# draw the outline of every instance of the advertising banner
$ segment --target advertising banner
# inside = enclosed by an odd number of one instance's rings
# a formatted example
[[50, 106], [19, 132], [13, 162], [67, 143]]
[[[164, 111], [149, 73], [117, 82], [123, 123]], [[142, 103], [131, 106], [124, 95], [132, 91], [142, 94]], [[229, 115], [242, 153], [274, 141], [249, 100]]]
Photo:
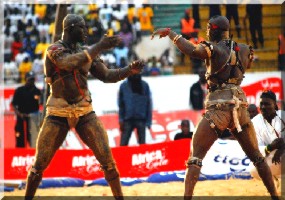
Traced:
[[[112, 152], [120, 172], [121, 177], [147, 177], [151, 174], [163, 171], [168, 171], [181, 170], [185, 169], [185, 161], [189, 157], [191, 139], [182, 140], [156, 144], [146, 145], [142, 145], [134, 147], [123, 147], [113, 148]], [[90, 150], [86, 149], [84, 150], [58, 150], [49, 166], [44, 173], [44, 178], [61, 177], [65, 177], [80, 178], [86, 180], [92, 180], [103, 177], [103, 173], [100, 169], [100, 165], [98, 161]], [[4, 176], [6, 180], [17, 180], [26, 179], [27, 173], [34, 161], [35, 157], [34, 158], [35, 150], [33, 149], [4, 149], [5, 158], [4, 167]]]
[[[122, 147], [112, 148], [112, 152], [122, 178], [135, 178], [148, 177], [155, 173], [162, 172], [185, 171], [185, 162], [189, 157], [191, 149], [190, 145], [192, 141], [189, 139], [178, 140], [156, 144], [151, 144], [129, 147]], [[245, 154], [236, 140], [224, 140], [218, 139], [213, 145], [204, 158], [201, 173], [209, 179], [212, 177], [218, 177], [221, 175], [226, 175], [239, 174], [243, 173], [249, 175], [250, 166], [250, 160]], [[66, 150], [60, 149], [55, 155], [49, 166], [44, 173], [44, 178], [64, 177], [77, 178], [88, 180], [94, 180], [103, 177], [103, 173], [100, 169], [100, 164], [91, 151], [87, 149], [83, 150]], [[6, 180], [23, 180], [27, 177], [27, 172], [34, 162], [34, 158], [35, 150], [31, 149], [5, 149], [4, 176]]]

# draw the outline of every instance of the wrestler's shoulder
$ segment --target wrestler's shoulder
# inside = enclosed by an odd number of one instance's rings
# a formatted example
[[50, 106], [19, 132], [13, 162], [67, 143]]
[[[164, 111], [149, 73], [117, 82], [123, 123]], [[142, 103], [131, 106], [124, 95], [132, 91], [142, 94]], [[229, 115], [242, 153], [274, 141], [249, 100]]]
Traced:
[[46, 49], [49, 51], [59, 50], [64, 49], [63, 43], [62, 45], [60, 42], [56, 42], [52, 44]]

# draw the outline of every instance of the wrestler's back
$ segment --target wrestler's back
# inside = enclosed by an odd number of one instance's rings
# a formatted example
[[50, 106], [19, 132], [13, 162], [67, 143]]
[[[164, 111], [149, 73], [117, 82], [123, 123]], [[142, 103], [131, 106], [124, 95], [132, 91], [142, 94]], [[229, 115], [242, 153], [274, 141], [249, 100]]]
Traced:
[[[214, 80], [228, 80], [229, 77], [239, 79], [241, 80], [236, 84], [228, 84], [223, 90], [219, 89], [213, 92], [210, 92], [206, 98], [206, 100], [215, 100], [220, 99], [229, 100], [233, 98], [233, 94], [231, 88], [237, 88], [239, 92], [238, 97], [241, 100], [246, 101], [246, 97], [240, 86], [244, 75], [238, 67], [234, 67], [234, 69], [230, 66], [224, 68], [222, 72], [217, 74], [217, 78]], [[221, 67], [225, 65], [230, 55], [230, 50], [223, 41], [219, 43], [214, 45], [214, 53], [212, 57], [206, 61], [207, 73], [213, 74], [221, 69]], [[238, 53], [238, 57], [244, 72], [249, 64], [249, 55], [250, 53], [249, 46], [244, 44], [237, 44], [239, 49]], [[210, 87], [216, 84], [214, 82], [208, 81]]]

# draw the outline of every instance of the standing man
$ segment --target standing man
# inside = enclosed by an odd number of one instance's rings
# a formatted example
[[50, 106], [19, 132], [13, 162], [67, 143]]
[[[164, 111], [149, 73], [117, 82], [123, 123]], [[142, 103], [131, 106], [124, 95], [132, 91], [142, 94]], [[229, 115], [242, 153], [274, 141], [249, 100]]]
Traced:
[[16, 138], [16, 147], [27, 147], [28, 142], [31, 147], [35, 148], [36, 144], [36, 141], [39, 129], [39, 119], [40, 115], [39, 110], [41, 91], [35, 86], [35, 74], [32, 72], [28, 72], [25, 76], [25, 80], [26, 82], [24, 86], [21, 86], [15, 90], [15, 93], [12, 100], [12, 105], [16, 115], [17, 116], [15, 128]]
[[120, 38], [115, 36], [111, 37], [104, 36], [99, 42], [90, 46], [86, 47], [80, 45], [85, 42], [87, 32], [85, 21], [80, 15], [68, 14], [63, 21], [63, 30], [62, 39], [49, 46], [46, 53], [45, 68], [46, 82], [51, 86], [51, 92], [46, 104], [46, 115], [39, 134], [34, 164], [30, 170], [28, 175], [25, 198], [27, 200], [33, 199], [37, 188], [41, 181], [44, 171], [49, 164], [57, 150], [63, 142], [70, 128], [74, 128], [82, 140], [93, 152], [100, 164], [106, 180], [110, 186], [115, 199], [123, 199], [118, 169], [117, 168], [108, 143], [108, 137], [102, 123], [97, 117], [93, 109], [91, 96], [87, 84], [88, 72], [101, 81], [108, 83], [114, 83], [134, 74], [140, 73], [144, 65], [142, 61], [135, 61], [125, 68], [117, 69], [108, 69], [98, 56], [100, 52], [110, 49], [119, 44]]
[[244, 76], [245, 70], [250, 67], [253, 57], [253, 51], [250, 46], [243, 44], [238, 44], [230, 39], [229, 34], [230, 23], [226, 17], [217, 15], [210, 19], [207, 26], [207, 35], [209, 40], [196, 45], [188, 41], [181, 36], [177, 34], [169, 28], [161, 28], [154, 32], [152, 36], [158, 35], [162, 37], [168, 36], [173, 42], [184, 54], [205, 60], [206, 66], [206, 77], [209, 92], [206, 97], [205, 104], [206, 113], [199, 123], [194, 134], [192, 141], [191, 155], [186, 163], [187, 168], [185, 182], [185, 199], [192, 199], [194, 188], [197, 182], [202, 165], [202, 161], [209, 149], [225, 129], [229, 129], [240, 144], [242, 148], [249, 158], [254, 164], [266, 187], [273, 199], [278, 199], [278, 195], [273, 181], [271, 172], [268, 166], [259, 150], [254, 129], [247, 111], [247, 100], [245, 94], [240, 86]]
[[205, 69], [201, 68], [200, 69], [199, 76], [199, 80], [191, 86], [190, 91], [190, 100], [189, 102], [192, 107], [193, 110], [203, 110], [204, 108], [204, 100], [207, 93], [207, 81], [205, 77]]
[[[262, 4], [247, 4], [246, 7], [246, 14], [245, 19], [248, 18], [249, 20], [249, 27], [251, 35], [252, 42], [256, 50], [258, 47], [257, 40], [258, 40], [262, 49], [264, 46], [264, 40], [262, 28]], [[258, 37], [257, 39], [256, 34], [257, 32]]]
[[[276, 96], [274, 92], [270, 90], [266, 90], [261, 94], [260, 99], [260, 109], [261, 113], [254, 117], [252, 120], [256, 133], [257, 138], [259, 146], [264, 146], [264, 150], [263, 153], [266, 157], [266, 161], [270, 167], [273, 176], [276, 180], [281, 177], [281, 159], [285, 152], [285, 123], [284, 118], [282, 119], [285, 115], [284, 111], [278, 110], [277, 101]], [[257, 171], [253, 168], [251, 171], [252, 176], [255, 178], [259, 178]]]
[[138, 74], [131, 76], [125, 81], [121, 85], [119, 91], [119, 99], [118, 97], [119, 105], [119, 121], [121, 133], [122, 132], [120, 146], [127, 146], [132, 133], [135, 128], [137, 130], [138, 138], [138, 144], [145, 144], [146, 132], [146, 126], [149, 130], [151, 128], [152, 118], [152, 103], [151, 92], [148, 83], [142, 80], [142, 76]]

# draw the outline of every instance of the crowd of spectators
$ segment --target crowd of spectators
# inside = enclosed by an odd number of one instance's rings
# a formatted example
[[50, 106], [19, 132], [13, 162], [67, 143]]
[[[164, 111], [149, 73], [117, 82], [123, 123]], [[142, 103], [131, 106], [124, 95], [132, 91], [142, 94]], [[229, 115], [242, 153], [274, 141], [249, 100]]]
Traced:
[[[44, 78], [44, 65], [43, 60], [46, 49], [52, 41], [52, 37], [55, 27], [55, 16], [56, 4], [4, 4], [4, 25], [2, 30], [2, 34], [4, 43], [4, 78], [6, 83], [9, 82], [24, 83], [24, 78], [26, 73], [32, 71], [36, 74], [36, 81], [41, 82]], [[76, 4], [68, 6], [68, 12], [82, 15], [85, 19], [88, 32], [87, 44], [97, 43], [104, 34], [113, 35], [120, 35], [122, 38], [122, 44], [112, 50], [104, 52], [100, 58], [111, 68], [123, 67], [131, 61], [138, 58], [138, 55], [133, 51], [134, 47], [141, 39], [142, 35], [149, 35], [153, 30], [152, 19], [153, 15], [152, 6], [145, 4], [116, 4], [112, 5], [104, 4], [85, 4], [83, 5]], [[166, 50], [160, 58], [152, 57], [146, 60], [146, 65], [143, 76], [156, 75], [172, 74], [173, 70], [173, 59], [169, 55], [169, 50]]]

